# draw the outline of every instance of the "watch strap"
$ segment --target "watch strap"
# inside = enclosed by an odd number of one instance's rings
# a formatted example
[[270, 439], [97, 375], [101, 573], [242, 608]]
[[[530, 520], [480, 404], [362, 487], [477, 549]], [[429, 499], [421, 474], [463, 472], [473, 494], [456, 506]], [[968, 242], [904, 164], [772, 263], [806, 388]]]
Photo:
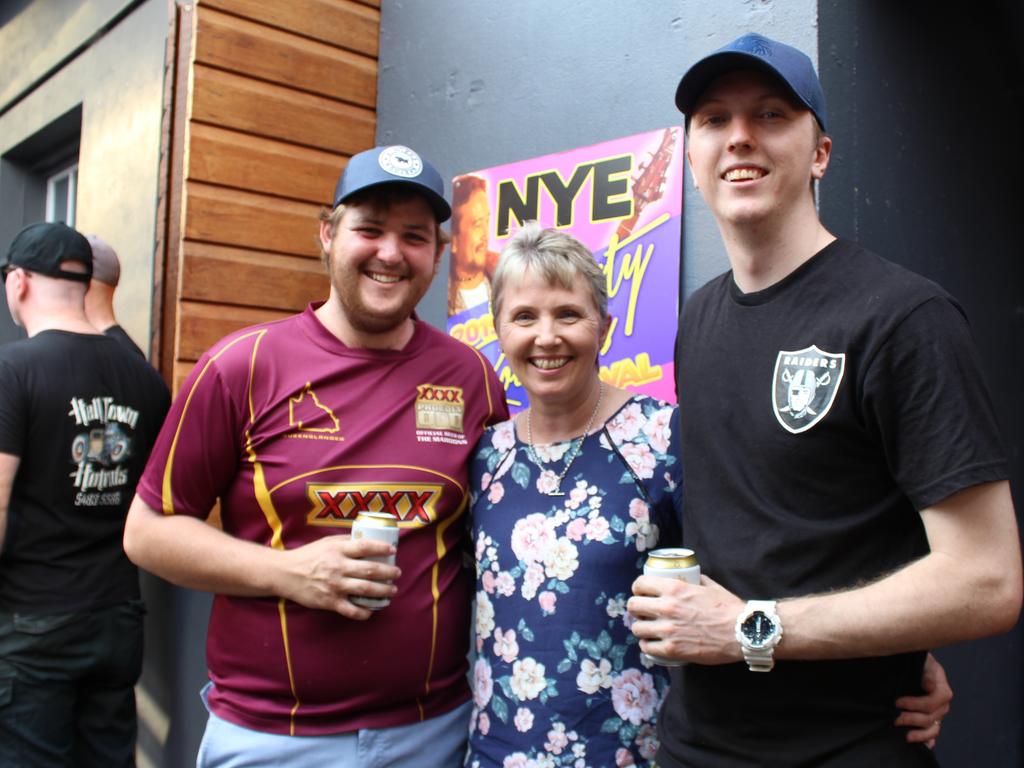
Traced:
[[[776, 600], [748, 600], [744, 609], [737, 621], [736, 628], [736, 635], [741, 647], [742, 653], [750, 671], [757, 672], [770, 672], [774, 666], [774, 648], [781, 637], [781, 626], [776, 610]], [[765, 647], [759, 648], [751, 647], [741, 629], [743, 624], [749, 616], [756, 612], [761, 612], [770, 618], [776, 628], [776, 638]]]

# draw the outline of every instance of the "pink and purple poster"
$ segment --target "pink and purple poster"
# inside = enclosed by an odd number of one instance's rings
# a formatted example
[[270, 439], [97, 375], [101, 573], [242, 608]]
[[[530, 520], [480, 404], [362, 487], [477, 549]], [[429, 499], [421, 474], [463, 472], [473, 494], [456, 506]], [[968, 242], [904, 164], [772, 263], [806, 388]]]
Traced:
[[536, 219], [542, 226], [564, 228], [589, 248], [606, 274], [612, 327], [600, 357], [600, 376], [606, 382], [674, 403], [675, 399], [673, 356], [678, 308], [683, 165], [683, 131], [673, 127], [461, 175], [453, 180], [452, 238], [448, 296], [448, 333], [480, 350], [491, 361], [503, 384], [513, 413], [527, 406], [526, 393], [499, 350], [489, 303], [489, 280], [504, 244], [523, 222]]

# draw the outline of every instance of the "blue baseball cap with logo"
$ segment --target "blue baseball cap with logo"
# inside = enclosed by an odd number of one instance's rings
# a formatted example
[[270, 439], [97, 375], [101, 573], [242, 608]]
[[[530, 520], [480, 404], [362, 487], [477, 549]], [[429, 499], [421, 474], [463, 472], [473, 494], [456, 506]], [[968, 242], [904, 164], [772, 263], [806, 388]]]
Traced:
[[343, 203], [357, 193], [369, 188], [387, 184], [399, 184], [411, 187], [422, 194], [430, 205], [438, 221], [443, 222], [451, 217], [451, 208], [444, 195], [444, 183], [438, 171], [428, 162], [413, 150], [403, 145], [390, 145], [367, 150], [351, 157], [336, 186], [333, 207]]
[[726, 72], [744, 68], [753, 68], [765, 71], [779, 79], [797, 101], [811, 111], [823, 131], [827, 131], [827, 115], [825, 97], [817, 74], [809, 57], [798, 49], [754, 33], [748, 33], [727, 44], [695, 63], [683, 76], [677, 88], [675, 100], [679, 110], [690, 118], [700, 97], [713, 80]]

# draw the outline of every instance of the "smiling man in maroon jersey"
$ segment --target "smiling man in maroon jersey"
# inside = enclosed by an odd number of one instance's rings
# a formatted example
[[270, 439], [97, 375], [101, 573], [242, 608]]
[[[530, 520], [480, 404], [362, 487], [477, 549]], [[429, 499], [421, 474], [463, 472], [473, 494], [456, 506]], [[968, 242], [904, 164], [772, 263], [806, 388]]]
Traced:
[[[508, 417], [500, 383], [479, 353], [417, 319], [412, 313], [433, 279], [446, 238], [439, 225], [451, 215], [439, 174], [411, 148], [378, 147], [352, 157], [336, 188], [333, 210], [321, 216], [320, 237], [331, 284], [329, 297], [296, 316], [238, 331], [219, 342], [198, 362], [174, 404], [143, 477], [125, 532], [125, 548], [135, 562], [175, 583], [216, 593], [206, 644], [211, 683], [203, 694], [211, 713], [198, 764], [253, 758], [279, 765], [460, 766], [470, 699], [466, 681], [471, 583], [461, 564], [462, 517], [467, 503], [466, 461], [484, 426]], [[367, 559], [389, 553], [386, 543], [352, 539], [347, 535], [359, 511], [387, 511], [398, 519], [400, 530], [396, 567]], [[390, 597], [390, 606], [374, 613], [351, 602], [353, 596]], [[223, 532], [203, 523], [217, 498], [221, 501]]]

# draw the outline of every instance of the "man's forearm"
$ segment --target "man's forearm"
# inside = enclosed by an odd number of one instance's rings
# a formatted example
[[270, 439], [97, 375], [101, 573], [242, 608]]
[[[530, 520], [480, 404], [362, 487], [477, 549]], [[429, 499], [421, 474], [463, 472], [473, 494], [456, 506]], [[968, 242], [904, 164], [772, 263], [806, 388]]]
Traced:
[[369, 539], [353, 540], [348, 535], [330, 535], [292, 549], [280, 548], [240, 539], [213, 527], [198, 519], [183, 515], [164, 515], [154, 510], [137, 496], [133, 502], [126, 524], [124, 540], [125, 551], [134, 563], [180, 586], [237, 597], [257, 597], [272, 596], [290, 599], [307, 607], [334, 611], [348, 618], [366, 620], [373, 612], [350, 601], [353, 595], [381, 598], [391, 597], [395, 591], [393, 583], [402, 573], [396, 566], [374, 560], [394, 553], [394, 547], [388, 543]]
[[125, 550], [131, 560], [144, 569], [180, 586], [228, 595], [257, 597], [274, 595], [275, 554], [281, 554], [267, 547], [233, 537], [199, 519], [183, 515], [164, 516], [148, 506], [140, 497], [136, 496], [128, 514], [124, 539]]
[[848, 591], [781, 601], [777, 608], [785, 632], [776, 652], [776, 658], [822, 659], [876, 656], [937, 647], [1007, 631], [1016, 622], [1021, 606], [1021, 561], [1014, 513], [1007, 483], [992, 483], [960, 492], [922, 514], [932, 553], [869, 585]]
[[[932, 553], [871, 584], [841, 592], [781, 600], [776, 607], [783, 630], [781, 642], [774, 650], [774, 658], [811, 660], [853, 658], [922, 650], [1007, 631], [1019, 617], [1022, 595], [1021, 557], [1015, 516], [1007, 482], [969, 488], [921, 513]], [[633, 632], [648, 643], [641, 647], [648, 653], [705, 664], [734, 663], [744, 658], [733, 628], [746, 600], [778, 597], [770, 594], [735, 595], [705, 576], [700, 587], [675, 580], [643, 576], [636, 580], [628, 608], [635, 618]]]
[[20, 456], [6, 453], [0, 453], [0, 553], [2, 553], [6, 536], [8, 513], [14, 482], [20, 462]]

